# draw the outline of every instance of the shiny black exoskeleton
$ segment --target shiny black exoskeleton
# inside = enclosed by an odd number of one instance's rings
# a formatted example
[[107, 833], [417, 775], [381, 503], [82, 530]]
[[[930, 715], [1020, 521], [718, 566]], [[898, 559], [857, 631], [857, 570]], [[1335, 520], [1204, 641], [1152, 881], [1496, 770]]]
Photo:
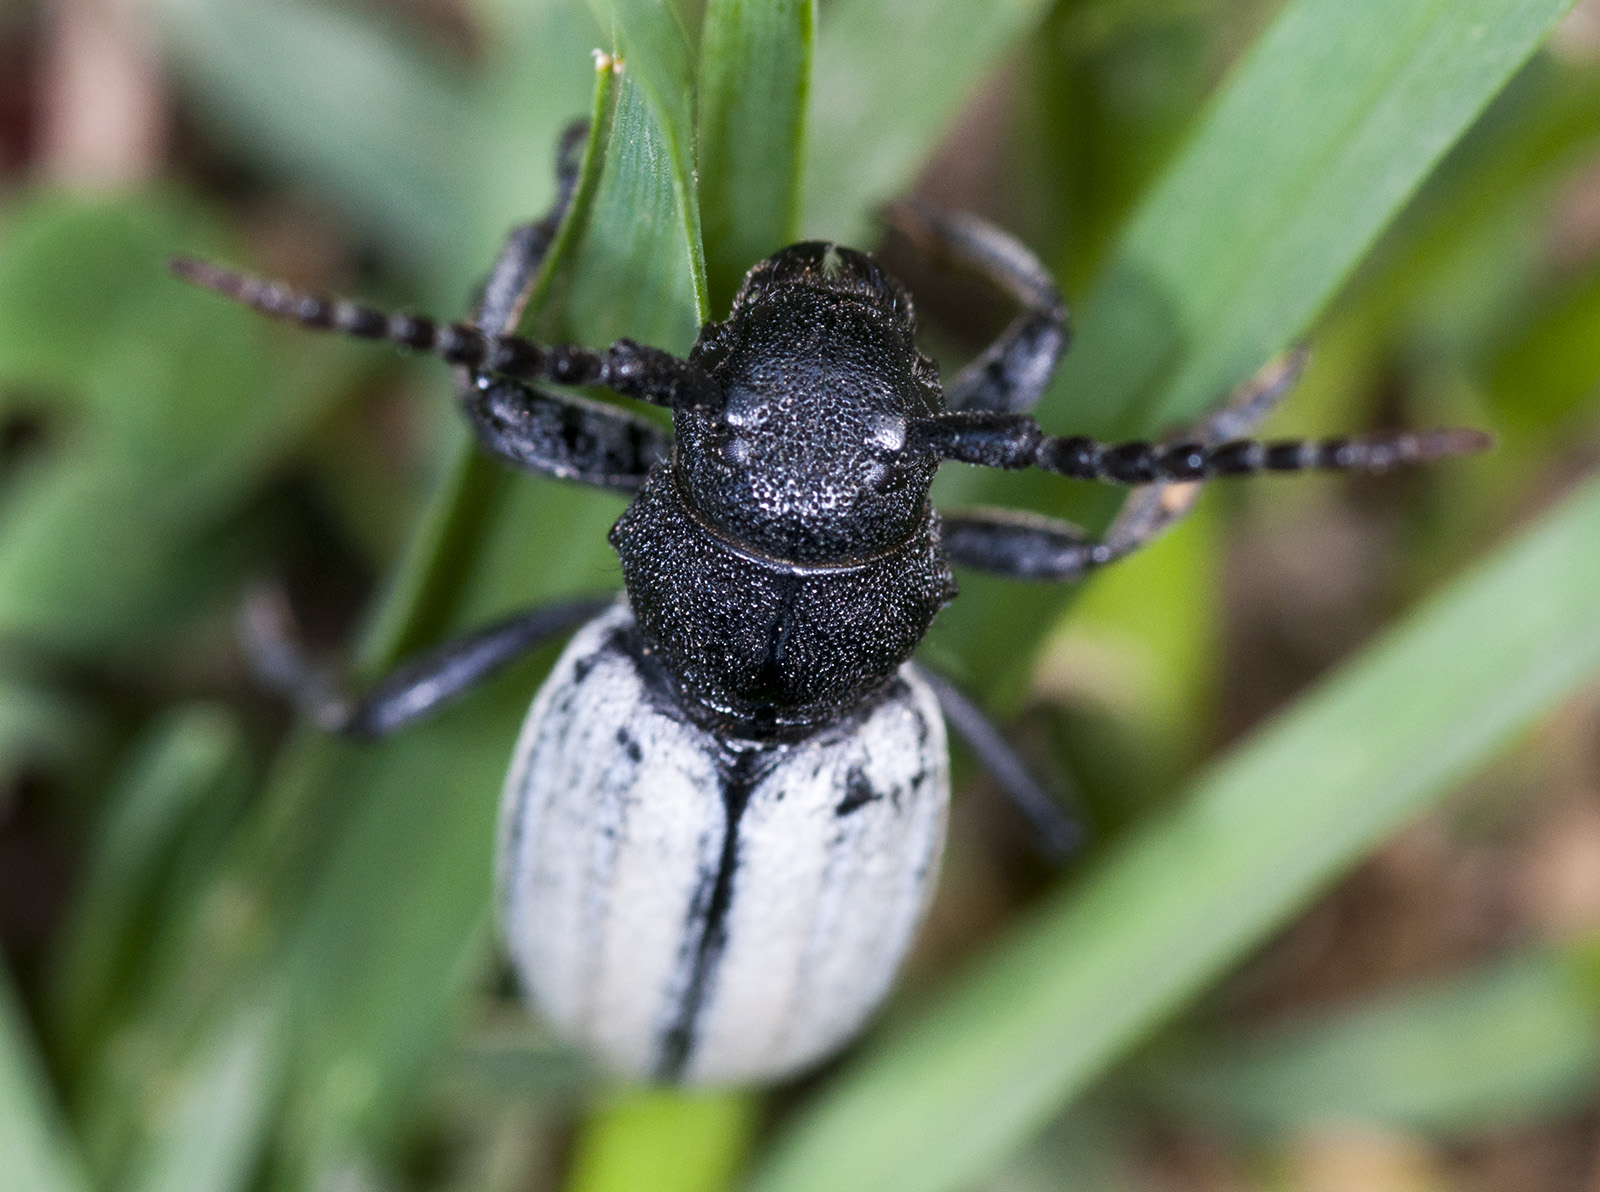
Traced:
[[[472, 322], [445, 324], [309, 294], [191, 260], [173, 263], [179, 275], [298, 325], [398, 343], [457, 364], [462, 408], [485, 450], [524, 470], [637, 494], [611, 534], [644, 643], [676, 685], [684, 714], [727, 741], [791, 742], [867, 708], [917, 647], [940, 608], [956, 595], [952, 563], [1022, 580], [1071, 580], [1146, 543], [1189, 508], [1197, 481], [1217, 476], [1315, 468], [1375, 471], [1482, 449], [1488, 438], [1464, 429], [1389, 433], [1346, 439], [1265, 443], [1241, 437], [1285, 394], [1299, 373], [1299, 353], [1274, 363], [1200, 427], [1162, 443], [1102, 444], [1081, 436], [1047, 436], [1031, 415], [1067, 343], [1066, 307], [1049, 275], [1026, 248], [986, 222], [909, 203], [892, 208], [889, 219], [923, 247], [990, 280], [1023, 307], [999, 340], [942, 388], [936, 366], [917, 350], [911, 298], [869, 254], [818, 241], [789, 246], [751, 269], [725, 321], [706, 325], [686, 359], [623, 339], [607, 349], [538, 345], [510, 334], [573, 192], [579, 136], [569, 133], [559, 171], [560, 199], [545, 220], [513, 230]], [[298, 656], [283, 632], [255, 617], [260, 667], [325, 726], [359, 735], [381, 735], [453, 699], [521, 653], [590, 616], [601, 603], [587, 601], [521, 614], [414, 660], [359, 700], [331, 691]], [[977, 510], [940, 514], [929, 502], [931, 480], [944, 459], [998, 468], [1036, 467], [1074, 478], [1137, 486], [1109, 531], [1099, 539], [1070, 524], [1019, 511]], [[1053, 807], [983, 715], [944, 680], [932, 679], [948, 719], [1005, 787], [1050, 832]], [[609, 404], [539, 390], [533, 382], [597, 387], [673, 410], [675, 435]]]
[[640, 494], [611, 532], [635, 614], [703, 723], [725, 733], [760, 738], [801, 736], [867, 700], [909, 658], [955, 587], [928, 494], [939, 456], [910, 429], [944, 411], [935, 365], [915, 349], [910, 300], [868, 255], [819, 242], [790, 246], [751, 271], [725, 323], [708, 325], [688, 358], [716, 380], [724, 396], [721, 409], [677, 412], [675, 456], [652, 467]]

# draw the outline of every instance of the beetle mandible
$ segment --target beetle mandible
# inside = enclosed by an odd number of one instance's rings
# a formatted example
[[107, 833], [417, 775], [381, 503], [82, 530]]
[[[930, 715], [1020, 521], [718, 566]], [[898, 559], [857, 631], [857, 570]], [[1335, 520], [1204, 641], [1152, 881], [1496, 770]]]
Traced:
[[[972, 703], [910, 660], [937, 612], [956, 595], [952, 563], [1022, 580], [1073, 580], [1144, 545], [1186, 510], [1198, 480], [1266, 471], [1375, 470], [1483, 449], [1486, 435], [1451, 429], [1272, 444], [1241, 438], [1293, 385], [1297, 355], [1268, 368], [1205, 424], [1167, 442], [1110, 444], [1045, 433], [1031, 415], [1067, 343], [1067, 309], [1049, 274], [1019, 242], [980, 220], [904, 202], [889, 217], [926, 247], [997, 284], [1023, 308], [996, 342], [942, 388], [935, 364], [917, 350], [911, 297], [869, 254], [825, 242], [795, 243], [751, 268], [724, 322], [706, 324], [687, 358], [622, 339], [605, 350], [535, 344], [512, 335], [521, 306], [572, 197], [582, 125], [562, 142], [557, 203], [542, 220], [513, 230], [471, 322], [445, 324], [329, 299], [187, 259], [173, 262], [179, 275], [291, 323], [428, 351], [459, 367], [460, 405], [486, 451], [521, 469], [634, 494], [609, 537], [621, 560], [626, 595], [530, 610], [415, 658], [358, 699], [329, 689], [283, 631], [256, 616], [256, 664], [324, 727], [358, 736], [381, 736], [454, 699], [524, 652], [581, 625], [530, 707], [506, 782], [500, 832], [500, 904], [507, 946], [524, 988], [551, 1023], [629, 1077], [722, 1083], [772, 1080], [814, 1064], [849, 1041], [887, 992], [927, 905], [942, 850], [948, 799], [947, 719], [1058, 851], [1076, 830]], [[930, 483], [945, 459], [1135, 486], [1104, 537], [1035, 514], [992, 510], [939, 513], [929, 501]], [[672, 410], [674, 434], [602, 402], [540, 391], [534, 382], [599, 387]]]

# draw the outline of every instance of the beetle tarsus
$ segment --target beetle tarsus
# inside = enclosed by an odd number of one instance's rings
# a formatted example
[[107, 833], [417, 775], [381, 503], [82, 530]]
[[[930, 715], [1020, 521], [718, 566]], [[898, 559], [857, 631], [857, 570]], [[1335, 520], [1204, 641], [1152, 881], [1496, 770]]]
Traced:
[[1055, 582], [1077, 580], [1092, 569], [1107, 564], [1134, 549], [1139, 542], [1120, 550], [1071, 523], [1023, 511], [979, 508], [941, 514], [941, 539], [951, 562], [1015, 580]]
[[583, 150], [589, 131], [588, 120], [577, 120], [567, 127], [558, 146], [556, 177], [556, 196], [549, 210], [540, 219], [513, 227], [485, 282], [473, 322], [482, 330], [492, 333], [510, 333], [516, 329], [545, 259], [569, 210], [578, 185]]
[[597, 615], [614, 602], [613, 596], [583, 597], [522, 612], [408, 658], [369, 690], [354, 696], [326, 669], [313, 663], [300, 644], [284, 597], [278, 589], [266, 589], [248, 597], [240, 616], [240, 635], [251, 664], [262, 683], [288, 697], [300, 712], [323, 730], [359, 739], [378, 739], [446, 707], [513, 662]]
[[1024, 307], [1003, 333], [945, 386], [945, 404], [949, 410], [985, 410], [1020, 413], [1032, 409], [1041, 398], [1070, 339], [1067, 307], [1054, 281], [1037, 257], [1016, 239], [987, 222], [966, 214], [946, 212], [919, 201], [904, 201], [889, 205], [883, 212], [885, 220], [927, 253], [981, 275]]
[[328, 670], [315, 663], [304, 650], [284, 590], [275, 586], [263, 586], [250, 593], [240, 608], [237, 620], [237, 636], [252, 670], [261, 685], [287, 698], [300, 714], [326, 732], [348, 733], [352, 718], [352, 701]]

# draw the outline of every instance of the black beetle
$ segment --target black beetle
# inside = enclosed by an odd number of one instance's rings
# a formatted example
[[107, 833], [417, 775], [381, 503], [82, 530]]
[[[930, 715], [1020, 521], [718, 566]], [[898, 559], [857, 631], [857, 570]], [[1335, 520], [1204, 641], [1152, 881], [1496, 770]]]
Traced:
[[[261, 668], [328, 729], [379, 736], [447, 702], [535, 645], [585, 622], [534, 701], [507, 781], [501, 835], [501, 900], [509, 947], [525, 985], [549, 1019], [626, 1074], [654, 1079], [725, 1082], [771, 1079], [815, 1062], [849, 1039], [887, 991], [924, 910], [942, 847], [948, 792], [945, 716], [1059, 850], [1076, 831], [971, 702], [909, 661], [939, 610], [956, 595], [952, 563], [1024, 580], [1070, 580], [1140, 547], [1185, 511], [1197, 480], [1265, 471], [1376, 470], [1483, 449], [1487, 436], [1462, 429], [1267, 443], [1240, 438], [1293, 384], [1299, 357], [1277, 363], [1195, 431], [1167, 442], [1110, 444], [1045, 434], [1031, 415], [1067, 343], [1067, 310], [1050, 276], [1020, 243], [980, 220], [901, 203], [890, 217], [927, 247], [997, 283], [1024, 308], [998, 340], [943, 388], [935, 364], [917, 350], [911, 297], [869, 254], [825, 242], [796, 243], [754, 266], [724, 322], [707, 324], [686, 359], [623, 339], [605, 350], [535, 344], [508, 334], [572, 193], [579, 128], [565, 142], [559, 201], [546, 219], [514, 230], [472, 322], [447, 324], [328, 299], [188, 260], [173, 262], [180, 276], [302, 326], [397, 343], [459, 365], [461, 405], [485, 450], [519, 468], [636, 494], [610, 535], [622, 563], [626, 597], [536, 609], [418, 657], [359, 699], [328, 690], [284, 634], [257, 620]], [[944, 459], [1138, 486], [1104, 538], [1034, 514], [988, 510], [940, 514], [929, 501], [930, 482]], [[539, 391], [532, 382], [598, 387], [673, 410], [674, 435], [606, 403]]]

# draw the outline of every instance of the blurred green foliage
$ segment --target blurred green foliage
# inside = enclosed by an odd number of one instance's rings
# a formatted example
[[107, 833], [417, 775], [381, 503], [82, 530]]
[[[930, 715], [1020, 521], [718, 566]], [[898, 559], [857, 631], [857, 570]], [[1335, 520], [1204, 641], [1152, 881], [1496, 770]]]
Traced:
[[243, 326], [226, 311], [197, 307], [164, 276], [164, 259], [176, 244], [218, 251], [222, 239], [192, 204], [165, 199], [92, 201], [38, 195], [7, 210], [0, 268], [0, 375], [7, 379], [5, 413], [41, 419], [48, 450], [20, 462], [9, 482], [0, 534], [0, 621], [7, 633], [89, 655], [156, 633], [237, 572], [244, 543], [218, 531], [337, 396], [336, 353], [323, 344], [291, 357], [268, 353], [261, 328]]
[[1202, 1120], [1221, 1119], [1234, 1129], [1267, 1134], [1289, 1131], [1304, 1121], [1375, 1121], [1448, 1136], [1464, 1136], [1477, 1129], [1514, 1127], [1526, 1118], [1570, 1112], [1590, 1097], [1600, 1071], [1600, 1034], [1595, 1030], [1592, 985], [1581, 977], [1587, 957], [1538, 948], [1459, 974], [1247, 1034], [1237, 1032], [1173, 1047], [1130, 1075], [1142, 1095]]
[[[976, 1187], [1017, 1152], [1054, 1180], [1115, 1168], [1122, 1106], [1267, 1137], [1340, 1113], [1440, 1136], [1568, 1112], [1597, 1093], [1600, 1001], [1586, 945], [1552, 946], [1267, 1031], [1217, 1021], [1202, 992], [1328, 883], [1600, 672], [1600, 490], [1591, 482], [1528, 526], [1553, 484], [1592, 463], [1600, 431], [1600, 240], [1570, 196], [1600, 146], [1600, 62], [1590, 50], [1541, 51], [1567, 0], [830, 1], [477, 0], [477, 51], [448, 53], [380, 7], [326, 0], [138, 0], [175, 89], [210, 159], [246, 181], [247, 203], [185, 175], [152, 189], [96, 198], [28, 184], [0, 196], [0, 430], [0, 692], [0, 759], [12, 787], [41, 782], [78, 843], [70, 906], [34, 971], [0, 974], [0, 1185], [6, 1191], [658, 1188], [919, 1189]], [[1318, 359], [1275, 430], [1326, 432], [1397, 418], [1485, 424], [1502, 439], [1496, 456], [1408, 478], [1376, 582], [1401, 623], [1228, 756], [1207, 762], [1220, 719], [1226, 529], [1314, 515], [1340, 499], [1335, 481], [1214, 495], [1162, 544], [1073, 593], [965, 577], [929, 648], [1002, 710], [1043, 701], [1047, 759], [1080, 775], [1102, 836], [1085, 870], [1064, 874], [956, 973], [937, 966], [840, 1065], [789, 1093], [681, 1097], [612, 1088], [513, 1009], [495, 959], [490, 903], [494, 802], [516, 726], [550, 651], [424, 727], [361, 751], [296, 728], [278, 743], [257, 701], [218, 686], [231, 608], [249, 578], [287, 565], [292, 489], [379, 580], [355, 659], [361, 674], [507, 609], [620, 581], [605, 539], [619, 500], [501, 471], [473, 453], [433, 371], [274, 328], [170, 281], [165, 256], [271, 257], [251, 210], [311, 196], [385, 298], [458, 311], [508, 227], [545, 206], [558, 131], [584, 111], [593, 116], [579, 193], [524, 322], [542, 334], [600, 343], [624, 334], [682, 351], [756, 258], [799, 232], [872, 245], [874, 205], [917, 184], [974, 195], [1024, 232], [1080, 301], [1079, 342], [1041, 414], [1052, 429], [1147, 435], [1198, 413], [1279, 349], [1309, 336]], [[947, 469], [938, 494], [1103, 519], [1107, 500], [1054, 479]], [[366, 403], [401, 386], [423, 462], [395, 462]], [[403, 551], [359, 531], [396, 515], [415, 521]]]

